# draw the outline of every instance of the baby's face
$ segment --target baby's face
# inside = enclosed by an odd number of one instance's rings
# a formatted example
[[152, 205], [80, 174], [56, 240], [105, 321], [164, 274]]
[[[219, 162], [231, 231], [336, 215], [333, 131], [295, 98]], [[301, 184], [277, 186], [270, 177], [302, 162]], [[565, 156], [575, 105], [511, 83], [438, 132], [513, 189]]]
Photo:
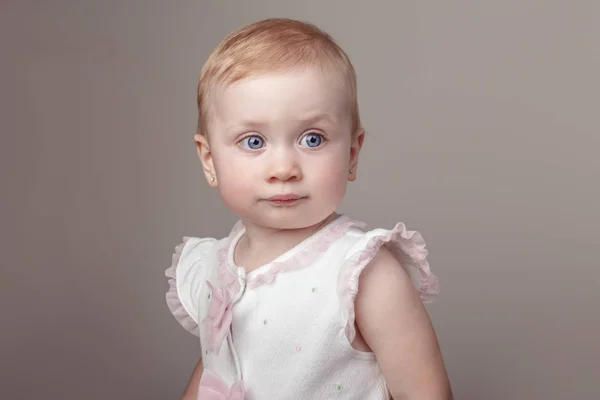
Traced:
[[246, 222], [277, 229], [298, 229], [313, 225], [323, 220], [336, 210], [345, 195], [351, 161], [352, 147], [351, 117], [347, 94], [339, 79], [326, 75], [318, 69], [306, 69], [291, 72], [275, 73], [249, 78], [215, 90], [208, 123], [210, 151], [220, 193], [228, 207]]

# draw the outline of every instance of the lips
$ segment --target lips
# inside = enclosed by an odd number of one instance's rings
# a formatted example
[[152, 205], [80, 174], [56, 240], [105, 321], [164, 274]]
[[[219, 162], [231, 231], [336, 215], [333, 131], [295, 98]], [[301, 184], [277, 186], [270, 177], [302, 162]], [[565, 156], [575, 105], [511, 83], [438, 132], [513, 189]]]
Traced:
[[272, 196], [266, 199], [268, 201], [272, 203], [280, 205], [293, 204], [301, 200], [306, 198], [305, 196], [301, 196], [294, 194], [282, 194], [278, 195]]
[[268, 198], [267, 200], [272, 201], [291, 201], [300, 199], [302, 197], [295, 194], [283, 194], [281, 195], [276, 195]]

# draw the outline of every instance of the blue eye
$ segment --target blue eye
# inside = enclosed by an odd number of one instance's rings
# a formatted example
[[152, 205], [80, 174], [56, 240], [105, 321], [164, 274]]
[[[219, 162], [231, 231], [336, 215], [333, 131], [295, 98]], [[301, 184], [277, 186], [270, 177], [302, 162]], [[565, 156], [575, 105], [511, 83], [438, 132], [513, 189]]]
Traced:
[[304, 146], [310, 147], [314, 148], [320, 146], [323, 141], [323, 136], [319, 134], [314, 133], [310, 133], [302, 137], [300, 144]]
[[254, 150], [262, 148], [264, 145], [264, 141], [260, 136], [254, 135], [252, 135], [245, 138], [240, 141], [240, 144], [243, 148], [250, 149]]

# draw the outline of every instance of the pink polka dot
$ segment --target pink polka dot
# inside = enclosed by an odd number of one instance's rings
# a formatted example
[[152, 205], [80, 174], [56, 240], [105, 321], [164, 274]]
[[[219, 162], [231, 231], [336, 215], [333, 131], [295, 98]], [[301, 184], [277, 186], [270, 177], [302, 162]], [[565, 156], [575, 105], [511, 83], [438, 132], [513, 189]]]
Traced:
[[301, 346], [299, 345], [296, 347], [296, 351], [299, 352], [302, 350]]

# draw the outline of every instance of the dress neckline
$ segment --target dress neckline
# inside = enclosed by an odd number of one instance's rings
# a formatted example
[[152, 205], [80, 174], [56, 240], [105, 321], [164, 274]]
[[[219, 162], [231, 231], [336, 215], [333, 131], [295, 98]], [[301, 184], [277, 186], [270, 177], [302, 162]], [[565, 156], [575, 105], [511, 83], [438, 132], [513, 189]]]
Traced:
[[235, 249], [239, 241], [245, 232], [245, 228], [241, 220], [236, 223], [229, 236], [228, 243], [222, 248], [223, 252], [220, 259], [222, 272], [228, 273], [235, 277], [247, 281], [247, 289], [252, 289], [265, 283], [272, 283], [278, 273], [301, 268], [308, 266], [323, 253], [329, 249], [331, 244], [342, 236], [352, 227], [357, 226], [363, 228], [364, 224], [354, 220], [343, 214], [339, 215], [314, 233], [271, 261], [262, 265], [247, 273], [243, 267], [236, 264], [234, 258]]

